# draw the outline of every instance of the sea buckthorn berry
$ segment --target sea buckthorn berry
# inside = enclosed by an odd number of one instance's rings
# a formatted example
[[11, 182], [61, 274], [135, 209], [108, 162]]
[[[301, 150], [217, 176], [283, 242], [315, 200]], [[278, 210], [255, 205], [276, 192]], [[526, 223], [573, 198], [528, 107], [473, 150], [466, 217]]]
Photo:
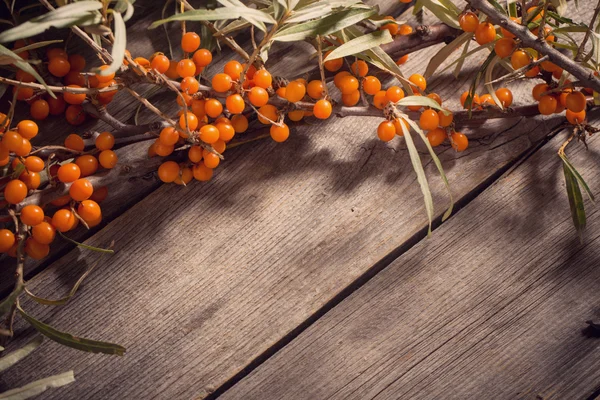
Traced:
[[406, 63], [408, 59], [408, 54], [405, 55], [401, 57], [397, 60], [396, 59], [396, 64], [398, 65], [402, 65]]
[[427, 84], [426, 85], [426, 80], [422, 75], [418, 74], [414, 74], [409, 77], [409, 81], [412, 83], [422, 91], [425, 91]]
[[16, 91], [17, 93], [17, 100], [23, 101], [28, 99], [32, 97], [34, 93], [32, 88], [22, 87], [18, 88], [19, 87], [13, 87], [13, 95]]
[[193, 99], [191, 105], [191, 111], [200, 119], [206, 115], [205, 106], [205, 100], [203, 99]]
[[26, 240], [24, 249], [26, 254], [30, 257], [34, 259], [39, 260], [45, 258], [49, 253], [50, 249], [48, 245], [37, 242], [35, 239], [30, 237]]
[[199, 83], [195, 78], [191, 77], [186, 77], [181, 81], [180, 85], [182, 92], [186, 93], [190, 95], [196, 93], [199, 89]]
[[148, 68], [150, 67], [150, 61], [147, 59], [143, 57], [135, 57], [133, 60], [135, 63], [141, 67]]
[[552, 74], [555, 79], [560, 80], [560, 77], [561, 79], [563, 73], [563, 69], [559, 67], [559, 68], [555, 70]]
[[403, 125], [408, 131], [409, 127], [409, 126], [405, 119], [401, 118], [395, 118], [392, 122], [394, 126], [396, 133], [396, 135], [400, 136], [404, 136], [404, 131], [402, 127]]
[[231, 94], [233, 95], [229, 95], [226, 99], [226, 106], [228, 111], [233, 114], [239, 114], [243, 112], [245, 108], [245, 103], [241, 95], [237, 94]]
[[[514, 39], [515, 37], [512, 33], [505, 29], [506, 28], [501, 27], [501, 32], [504, 37]], [[510, 17], [511, 20], [516, 23], [519, 24], [521, 23], [521, 18], [514, 17]]]
[[217, 122], [215, 125], [219, 133], [219, 140], [226, 142], [230, 141], [234, 136], [236, 131], [235, 130], [234, 126], [230, 123], [222, 122]]
[[[461, 106], [466, 109], [469, 105], [467, 104], [467, 100], [469, 96], [469, 91], [466, 91], [462, 93], [460, 100]], [[471, 101], [471, 108], [474, 108], [480, 104], [480, 100], [478, 95], [474, 94]]]
[[258, 109], [258, 119], [261, 123], [266, 124], [271, 124], [272, 122], [270, 121], [277, 121], [278, 117], [278, 111], [276, 107], [270, 104], [268, 104]]
[[[339, 70], [343, 65], [343, 59], [341, 58], [336, 58], [338, 59], [333, 59], [323, 62], [323, 66], [327, 71], [331, 72], [335, 72]], [[331, 52], [332, 51], [329, 51], [325, 53], [323, 58], [325, 59]]]
[[30, 141], [24, 138], [22, 140], [22, 144], [15, 152], [16, 155], [20, 157], [24, 157], [28, 155], [31, 151], [32, 147]]
[[561, 68], [557, 66], [557, 65], [549, 61], [544, 61], [540, 63], [541, 68], [546, 71], [551, 72], [557, 71]]
[[219, 153], [222, 154], [226, 149], [226, 142], [220, 139], [219, 140], [212, 144], [213, 149]]
[[343, 77], [340, 80], [340, 84], [339, 88], [342, 94], [349, 94], [359, 89], [359, 82], [357, 78], [351, 75], [348, 75]]
[[390, 16], [386, 16], [385, 18], [384, 16], [384, 20], [389, 20], [394, 22], [388, 23], [387, 23], [379, 27], [379, 30], [388, 30], [392, 36], [397, 34], [398, 32], [398, 25], [395, 20], [394, 17]]
[[220, 157], [215, 154], [205, 150], [203, 153], [203, 162], [205, 166], [209, 168], [214, 169], [218, 166], [220, 162]]
[[469, 11], [462, 13], [459, 17], [459, 23], [462, 30], [466, 32], [475, 32], [479, 25], [479, 19], [475, 13]]
[[553, 96], [549, 95], [545, 95], [540, 98], [538, 106], [538, 109], [541, 115], [550, 115], [554, 113], [557, 107], [557, 99]]
[[205, 109], [206, 115], [207, 115], [212, 118], [216, 118], [222, 113], [223, 109], [223, 107], [219, 100], [213, 99], [207, 99], [205, 102]]
[[86, 61], [84, 57], [78, 54], [73, 54], [68, 56], [68, 59], [70, 66], [71, 71], [75, 71], [80, 72], [84, 70], [86, 65]]
[[85, 200], [89, 198], [93, 192], [93, 186], [86, 178], [81, 178], [74, 181], [71, 185], [69, 189], [69, 194], [73, 200], [77, 201], [81, 201]]
[[199, 181], [208, 181], [212, 178], [213, 174], [213, 170], [207, 167], [203, 164], [198, 164], [193, 167], [192, 170], [194, 178], [195, 179]]
[[36, 205], [28, 205], [22, 208], [20, 218], [22, 223], [29, 226], [35, 226], [39, 224], [44, 221], [44, 212], [42, 208]]
[[67, 85], [75, 85], [79, 87], [83, 87], [85, 84], [85, 78], [80, 72], [74, 71], [70, 71], [63, 79], [63, 83]]
[[290, 120], [294, 122], [297, 122], [303, 119], [304, 115], [304, 111], [302, 110], [295, 110], [288, 112], [288, 114], [287, 115]]
[[199, 136], [200, 140], [201, 140], [206, 143], [211, 144], [217, 141], [220, 137], [220, 133], [218, 129], [218, 128], [213, 125], [209, 124], [208, 124], [201, 127], [200, 130]]
[[56, 93], [56, 99], [53, 98], [49, 96], [46, 99], [47, 102], [49, 106], [49, 113], [52, 115], [60, 115], [64, 113], [66, 108], [66, 103], [64, 100], [62, 95], [58, 93]]
[[186, 93], [182, 92], [180, 96], [178, 94], [176, 101], [179, 106], [183, 108], [184, 104], [189, 107], [191, 104], [193, 100], [193, 97], [190, 95]]
[[501, 38], [497, 40], [494, 46], [494, 49], [496, 53], [500, 58], [504, 58], [509, 57], [516, 48], [516, 43], [513, 39], [509, 38]]
[[[236, 133], [241, 133], [245, 132], [248, 128], [249, 122], [248, 124], [248, 119], [243, 115], [234, 115], [231, 120], [231, 123]], [[226, 139], [220, 138], [224, 141]]]
[[265, 89], [269, 88], [272, 84], [272, 77], [270, 73], [265, 69], [262, 69], [255, 72], [253, 79], [255, 85], [261, 87]]
[[323, 96], [325, 86], [321, 80], [313, 80], [307, 84], [307, 92], [309, 96], [313, 99], [317, 100], [322, 98]]
[[46, 51], [46, 55], [49, 60], [53, 58], [58, 57], [68, 58], [68, 54], [65, 50], [61, 48], [54, 47], [52, 48], [48, 48]]
[[285, 96], [288, 101], [294, 103], [300, 101], [305, 96], [306, 92], [306, 86], [302, 82], [298, 81], [291, 81], [286, 87], [286, 92]]
[[30, 114], [34, 119], [39, 120], [44, 120], [49, 114], [49, 107], [48, 103], [44, 100], [42, 99], [38, 99], [33, 102], [30, 107]]
[[532, 97], [537, 101], [539, 101], [542, 96], [543, 93], [547, 92], [551, 89], [550, 88], [547, 84], [543, 83], [542, 83], [535, 85], [532, 90]]
[[99, 167], [99, 163], [96, 157], [89, 155], [82, 155], [75, 160], [75, 164], [80, 168], [81, 177], [84, 177], [92, 175], [97, 171]]
[[403, 90], [400, 87], [396, 86], [392, 86], [388, 88], [386, 92], [386, 96], [387, 100], [394, 103], [404, 98], [405, 95]]
[[496, 104], [493, 99], [493, 97], [489, 94], [483, 94], [485, 95], [481, 95], [479, 100], [479, 104], [484, 105], [495, 106]]
[[104, 150], [102, 151], [101, 151], [98, 157], [99, 162], [102, 167], [107, 169], [111, 169], [115, 167], [118, 162], [118, 157], [116, 153], [114, 151], [110, 150]]
[[10, 151], [14, 152], [19, 149], [22, 145], [22, 141], [23, 139], [21, 135], [16, 131], [7, 131], [2, 138], [2, 146]]
[[38, 126], [34, 121], [28, 120], [21, 120], [17, 125], [17, 130], [18, 132], [21, 136], [22, 137], [26, 139], [31, 139], [37, 135], [39, 130]]
[[467, 136], [459, 132], [454, 132], [451, 136], [452, 142], [452, 146], [457, 152], [461, 152], [467, 149], [468, 145], [468, 140]]
[[354, 106], [360, 101], [360, 92], [361, 91], [357, 90], [349, 94], [343, 94], [342, 97], [342, 102], [344, 105], [349, 107]]
[[584, 122], [586, 118], [586, 111], [584, 110], [581, 111], [576, 113], [570, 110], [566, 110], [566, 117], [569, 122], [574, 125], [579, 124]]
[[60, 181], [66, 183], [72, 182], [80, 178], [81, 174], [80, 168], [77, 164], [73, 163], [67, 163], [60, 166], [57, 176]]
[[85, 113], [80, 105], [69, 105], [65, 112], [65, 117], [68, 123], [76, 126], [82, 124], [85, 120]]
[[541, 19], [544, 14], [544, 11], [540, 8], [534, 6], [527, 9], [527, 20], [528, 22], [537, 21]]
[[186, 120], [187, 122], [187, 130], [188, 128], [190, 132], [196, 130], [199, 124], [198, 118], [197, 118], [193, 113], [189, 112], [185, 114], [180, 115], [179, 124], [180, 128], [185, 130], [186, 128]]
[[559, 114], [565, 111], [566, 107], [561, 104], [560, 100], [557, 100], [557, 106], [555, 110], [555, 114]]
[[92, 200], [84, 200], [79, 204], [77, 211], [78, 215], [83, 219], [90, 228], [98, 225], [101, 221], [102, 217], [101, 208], [96, 201]]
[[522, 50], [517, 50], [512, 53], [511, 58], [511, 63], [512, 67], [516, 70], [524, 67], [530, 64], [531, 62], [531, 58], [528, 53]]
[[495, 91], [496, 96], [499, 100], [503, 107], [510, 107], [513, 101], [513, 97], [512, 93], [509, 89], [505, 88], [500, 88]]
[[339, 71], [334, 77], [334, 85], [339, 89], [341, 86], [341, 82], [344, 77], [352, 75], [347, 71]]
[[17, 204], [24, 200], [27, 195], [28, 188], [24, 182], [18, 179], [14, 179], [9, 181], [5, 187], [4, 192], [4, 196], [6, 201], [10, 204]]
[[193, 163], [199, 163], [202, 159], [202, 149], [201, 147], [197, 145], [192, 145], [188, 151], [188, 156], [189, 160]]
[[381, 90], [381, 84], [378, 78], [377, 78], [373, 76], [367, 76], [363, 79], [362, 86], [362, 87], [365, 93], [370, 95], [374, 95]]
[[173, 182], [178, 185], [186, 185], [190, 183], [193, 178], [193, 173], [191, 168], [187, 167], [182, 167], [180, 172], [176, 178]]
[[158, 171], [158, 175], [160, 180], [165, 183], [169, 183], [174, 181], [178, 177], [180, 170], [179, 165], [174, 161], [166, 161], [159, 166]]
[[19, 69], [18, 69], [15, 76], [15, 80], [17, 80], [21, 82], [30, 83], [34, 82], [36, 81], [35, 77], [31, 74], [23, 70]]
[[232, 80], [230, 76], [224, 73], [220, 73], [213, 76], [212, 81], [212, 87], [215, 91], [220, 92], [226, 92], [230, 90], [232, 85]]
[[326, 99], [322, 99], [317, 101], [313, 107], [313, 112], [315, 117], [319, 119], [328, 119], [332, 112], [332, 107], [331, 103], [327, 100]]
[[399, 32], [398, 32], [401, 36], [405, 36], [409, 35], [413, 33], [413, 27], [407, 24], [403, 24], [399, 26]]
[[174, 127], [166, 127], [162, 129], [160, 133], [159, 140], [162, 144], [169, 146], [174, 145], [178, 142], [179, 138], [179, 134], [178, 133], [175, 129]]
[[567, 95], [565, 105], [568, 110], [574, 113], [578, 113], [586, 109], [586, 98], [584, 94], [578, 91], [574, 91]]
[[432, 130], [430, 130], [427, 134], [427, 138], [431, 146], [434, 147], [441, 145], [446, 139], [447, 136], [445, 130], [441, 128], [436, 128]]
[[84, 141], [82, 137], [76, 134], [72, 134], [68, 135], [64, 142], [64, 146], [72, 150], [79, 151], [83, 151], [85, 147], [85, 145]]
[[422, 112], [420, 116], [419, 123], [423, 130], [433, 130], [439, 126], [439, 117], [437, 112], [431, 109], [429, 109]]
[[376, 93], [373, 98], [373, 104], [376, 108], [381, 109], [382, 109], [387, 105], [389, 101], [387, 98], [387, 92], [382, 90]]
[[198, 49], [194, 54], [192, 58], [193, 61], [197, 66], [204, 67], [208, 66], [212, 61], [212, 54], [209, 50], [205, 49]]
[[107, 74], [102, 74], [102, 71], [103, 72], [110, 68], [110, 66], [108, 65], [103, 65], [99, 67], [100, 72], [95, 75], [99, 83], [105, 83], [110, 81], [115, 78], [115, 74], [114, 72]]
[[159, 156], [164, 157], [170, 155], [174, 150], [174, 146], [168, 146], [163, 144], [158, 141], [153, 145], [154, 149], [154, 152]]
[[243, 68], [242, 64], [237, 61], [233, 60], [227, 62], [224, 67], [224, 73], [230, 76], [232, 80], [239, 80], [240, 77], [242, 72], [243, 72]]
[[533, 67], [535, 68], [531, 68], [531, 69], [524, 73], [525, 77], [534, 78], [532, 77], [537, 77], [540, 73], [540, 68], [537, 66]]
[[70, 65], [66, 57], [58, 56], [50, 59], [48, 66], [48, 71], [54, 76], [59, 77], [63, 77], [69, 73], [70, 69]]
[[270, 135], [274, 141], [279, 142], [283, 142], [288, 139], [289, 135], [289, 127], [285, 124], [280, 125], [282, 126], [273, 125], [271, 126], [270, 131]]
[[256, 86], [251, 88], [247, 95], [250, 103], [256, 107], [261, 107], [268, 103], [269, 97], [268, 92], [263, 88]]
[[177, 69], [178, 63], [174, 60], [170, 60], [169, 62], [169, 66], [167, 70], [164, 74], [170, 79], [175, 79], [179, 78], [179, 75]]
[[196, 51], [199, 47], [201, 43], [200, 36], [194, 32], [187, 32], [182, 36], [181, 43], [181, 47], [183, 51], [188, 53]]
[[438, 110], [439, 124], [442, 127], [446, 127], [450, 126], [453, 121], [453, 114], [449, 112], [447, 116], [445, 112], [441, 110], [439, 112]]
[[475, 38], [478, 44], [483, 45], [491, 42], [495, 39], [496, 35], [496, 31], [495, 26], [488, 22], [481, 22], [477, 27], [475, 31]]
[[76, 216], [70, 211], [66, 209], [60, 209], [55, 212], [52, 218], [51, 224], [53, 225], [56, 230], [63, 233], [68, 231], [72, 228], [75, 223]]
[[40, 157], [34, 156], [30, 156], [25, 159], [25, 166], [28, 171], [35, 172], [39, 172], [43, 171], [45, 167], [45, 163], [44, 162]]
[[106, 150], [110, 149], [114, 146], [115, 140], [114, 135], [113, 135], [109, 132], [103, 132], [97, 136], [95, 140], [95, 145], [98, 150]]
[[0, 229], [0, 253], [4, 253], [8, 251], [15, 243], [16, 242], [14, 234], [10, 230], [6, 229]]
[[351, 64], [351, 70], [353, 74], [359, 77], [365, 77], [367, 74], [369, 69], [367, 63], [362, 60], [358, 60]]
[[23, 182], [29, 190], [33, 190], [37, 189], [40, 185], [41, 183], [41, 179], [40, 174], [35, 172], [29, 171], [30, 172], [25, 171], [19, 176], [19, 180]]
[[177, 63], [176, 70], [178, 75], [182, 78], [194, 76], [196, 73], [196, 67], [193, 61], [189, 59], [182, 59]]
[[391, 141], [395, 136], [396, 134], [396, 129], [394, 125], [391, 121], [385, 121], [381, 122], [377, 129], [377, 134], [380, 140], [387, 142]]
[[56, 230], [52, 224], [46, 221], [42, 221], [42, 222], [32, 227], [32, 237], [38, 242], [42, 244], [48, 244], [52, 243], [55, 238]]

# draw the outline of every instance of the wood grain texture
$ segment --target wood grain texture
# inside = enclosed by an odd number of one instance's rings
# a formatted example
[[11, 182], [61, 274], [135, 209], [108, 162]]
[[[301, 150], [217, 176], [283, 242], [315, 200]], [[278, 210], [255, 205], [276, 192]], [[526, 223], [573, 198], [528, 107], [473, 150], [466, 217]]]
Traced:
[[[570, 216], [561, 162], [555, 151], [566, 138], [567, 132], [561, 132], [526, 162], [489, 188], [435, 231], [432, 239], [423, 241], [402, 256], [295, 339], [286, 347], [223, 395], [221, 399], [490, 399], [586, 399], [597, 389], [600, 379], [597, 337], [590, 337], [584, 320], [600, 318], [599, 226], [600, 214], [587, 199], [588, 227], [584, 245], [580, 245]], [[597, 141], [592, 141], [589, 152], [580, 144], [573, 144], [568, 155], [596, 193], [600, 174]]]

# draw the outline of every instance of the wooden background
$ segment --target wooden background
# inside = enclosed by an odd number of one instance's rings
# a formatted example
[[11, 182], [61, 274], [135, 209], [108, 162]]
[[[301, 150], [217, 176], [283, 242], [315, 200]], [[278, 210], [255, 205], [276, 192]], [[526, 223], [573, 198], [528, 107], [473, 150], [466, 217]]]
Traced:
[[[294, 125], [288, 142], [259, 141], [227, 151], [212, 181], [183, 187], [159, 184], [155, 176], [146, 176], [113, 188], [103, 207], [107, 222], [93, 232], [77, 231], [77, 237], [96, 247], [115, 241], [115, 255], [104, 257], [71, 303], [61, 308], [44, 307], [25, 300], [23, 307], [38, 318], [77, 335], [116, 342], [128, 348], [125, 357], [94, 355], [67, 349], [48, 341], [30, 357], [0, 376], [0, 391], [61, 371], [74, 368], [77, 382], [42, 395], [54, 399], [178, 399], [223, 397], [227, 399], [506, 398], [593, 398], [600, 385], [598, 342], [584, 321], [598, 318], [598, 211], [586, 201], [589, 228], [581, 245], [571, 222], [560, 161], [555, 152], [568, 135], [562, 116], [490, 121], [464, 130], [470, 137], [470, 149], [458, 154], [446, 144], [437, 148], [460, 210], [443, 224], [439, 219], [447, 204], [445, 189], [428, 155], [422, 155], [435, 201], [437, 220], [432, 238], [425, 239], [427, 221], [422, 198], [403, 140], [381, 143], [374, 132], [381, 119], [350, 117]], [[102, 256], [61, 243], [46, 262], [28, 264], [33, 292], [51, 299], [65, 294], [81, 272]], [[136, 2], [136, 19], [128, 24], [129, 48], [134, 56], [167, 50], [164, 32], [146, 30], [149, 22], [160, 18], [160, 11], [148, 2]], [[459, 109], [457, 95], [466, 89], [481, 60], [474, 56], [457, 79], [447, 72], [429, 81], [429, 89], [441, 95], [450, 109]], [[286, 57], [268, 60], [270, 71], [293, 78], [309, 71], [307, 46], [297, 45], [279, 49]], [[589, 150], [574, 143], [568, 155], [595, 192], [599, 173], [596, 141], [591, 140]], [[58, 118], [44, 123], [36, 145], [63, 138], [74, 130]], [[124, 122], [132, 118], [138, 103], [121, 93], [108, 109]], [[412, 54], [403, 69], [406, 75], [421, 71], [437, 47]], [[530, 103], [532, 82], [511, 84], [516, 105]], [[380, 2], [384, 11], [415, 24], [411, 11], [396, 2]], [[161, 110], [176, 113], [174, 97], [161, 94], [150, 98]], [[12, 285], [10, 260], [2, 258], [0, 289], [6, 290]], [[14, 348], [32, 336], [32, 331], [19, 322]], [[215, 59], [214, 72], [235, 55], [226, 51]], [[576, 15], [585, 15], [595, 4], [582, 0]], [[91, 122], [76, 131], [104, 128]], [[152, 121], [152, 115], [144, 111], [140, 122]], [[171, 37], [178, 37], [178, 26], [172, 26]], [[72, 49], [84, 49], [74, 41]]]

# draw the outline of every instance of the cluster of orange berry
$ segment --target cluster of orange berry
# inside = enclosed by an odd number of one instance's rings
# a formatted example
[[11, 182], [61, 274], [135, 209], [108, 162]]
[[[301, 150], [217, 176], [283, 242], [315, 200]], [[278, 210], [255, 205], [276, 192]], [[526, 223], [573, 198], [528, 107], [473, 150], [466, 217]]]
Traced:
[[[411, 25], [407, 24], [397, 24], [393, 16], [385, 16], [384, 20], [394, 21], [390, 23], [386, 23], [378, 28], [381, 30], [388, 30], [392, 36], [405, 36], [409, 35], [413, 33], [413, 29]], [[405, 64], [408, 60], [408, 54], [407, 54], [396, 60], [396, 65], [401, 65]], [[401, 2], [405, 3], [409, 3], [413, 0], [408, 0], [402, 1]]]

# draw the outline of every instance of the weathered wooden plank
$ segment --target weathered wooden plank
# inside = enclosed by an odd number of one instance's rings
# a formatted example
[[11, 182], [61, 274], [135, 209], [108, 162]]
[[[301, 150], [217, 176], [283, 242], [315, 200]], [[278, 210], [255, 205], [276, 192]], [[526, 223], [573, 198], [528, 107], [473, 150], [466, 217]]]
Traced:
[[[585, 244], [580, 245], [570, 217], [561, 162], [555, 152], [568, 133], [562, 132], [532, 157], [485, 191], [435, 232], [432, 239], [419, 243], [300, 335], [286, 347], [225, 393], [222, 399], [386, 399], [409, 398], [586, 399], [598, 388], [600, 359], [597, 339], [586, 335], [585, 320], [598, 318], [600, 274], [598, 269], [600, 213], [587, 201], [588, 227]], [[568, 156], [595, 190], [600, 176], [596, 143], [592, 142], [589, 152], [580, 144], [573, 144]]]

